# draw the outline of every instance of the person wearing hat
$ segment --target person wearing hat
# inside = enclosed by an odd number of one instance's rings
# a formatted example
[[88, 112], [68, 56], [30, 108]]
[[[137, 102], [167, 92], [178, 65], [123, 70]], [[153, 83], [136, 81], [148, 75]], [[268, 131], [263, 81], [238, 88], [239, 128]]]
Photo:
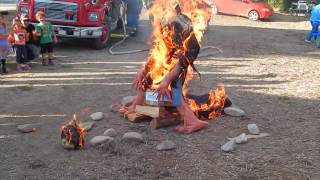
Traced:
[[37, 39], [35, 26], [32, 24], [30, 22], [29, 16], [26, 14], [22, 14], [20, 17], [21, 22], [26, 31], [28, 32], [29, 36], [28, 40], [26, 43], [27, 52], [28, 56], [28, 60], [30, 61], [39, 56], [39, 48], [37, 47], [38, 43], [38, 39]]

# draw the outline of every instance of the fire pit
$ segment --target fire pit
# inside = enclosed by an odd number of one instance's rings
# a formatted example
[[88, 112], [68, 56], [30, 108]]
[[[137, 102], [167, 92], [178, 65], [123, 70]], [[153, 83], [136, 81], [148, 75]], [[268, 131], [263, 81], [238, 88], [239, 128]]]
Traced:
[[69, 122], [69, 123], [61, 127], [61, 140], [62, 146], [66, 149], [75, 149], [73, 150], [82, 149], [84, 146], [84, 131], [77, 123], [77, 118], [76, 114], [74, 114], [72, 119]]

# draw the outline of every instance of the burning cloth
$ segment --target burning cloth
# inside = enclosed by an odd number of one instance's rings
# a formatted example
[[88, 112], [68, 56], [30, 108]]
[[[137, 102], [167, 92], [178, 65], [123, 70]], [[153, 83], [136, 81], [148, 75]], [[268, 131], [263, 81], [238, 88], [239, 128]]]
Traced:
[[[193, 72], [197, 72], [200, 77], [200, 75], [194, 66], [194, 62], [197, 57], [200, 50], [200, 43], [204, 32], [211, 16], [210, 10], [205, 2], [201, 0], [183, 0], [179, 1], [175, 0], [156, 0], [150, 11], [153, 17], [153, 47], [150, 51], [149, 59], [137, 74], [134, 83], [138, 88], [138, 92], [136, 97], [130, 107], [125, 108], [121, 110], [125, 113], [129, 113], [135, 110], [135, 106], [145, 103], [144, 94], [147, 90], [157, 92], [159, 101], [164, 98], [168, 98], [172, 100], [172, 104], [176, 107], [183, 121], [183, 126], [179, 126], [175, 129], [179, 132], [190, 133], [207, 127], [207, 123], [198, 119], [195, 115], [204, 110], [208, 111], [214, 108], [223, 108], [224, 102], [226, 98], [223, 87], [209, 94], [209, 98], [208, 102], [202, 105], [198, 105], [196, 100], [187, 98], [187, 90], [186, 86], [187, 82], [191, 80], [193, 76]], [[210, 116], [215, 118], [216, 114]]]
[[173, 105], [175, 106], [179, 105], [181, 100], [180, 97], [182, 94], [182, 89], [185, 82], [188, 71], [189, 66], [194, 70], [196, 70], [193, 63], [199, 53], [200, 47], [199, 43], [194, 34], [191, 21], [186, 15], [182, 14], [179, 6], [177, 4], [176, 8], [177, 14], [169, 19], [164, 19], [161, 23], [161, 27], [160, 31], [163, 36], [163, 42], [167, 51], [167, 57], [159, 62], [157, 60], [156, 54], [151, 54], [145, 67], [145, 71], [146, 75], [144, 80], [143, 78], [143, 86], [139, 86], [144, 90], [149, 89], [155, 90], [160, 83], [167, 74], [178, 64], [179, 68], [178, 76], [172, 81], [170, 85], [171, 89], [171, 96]]

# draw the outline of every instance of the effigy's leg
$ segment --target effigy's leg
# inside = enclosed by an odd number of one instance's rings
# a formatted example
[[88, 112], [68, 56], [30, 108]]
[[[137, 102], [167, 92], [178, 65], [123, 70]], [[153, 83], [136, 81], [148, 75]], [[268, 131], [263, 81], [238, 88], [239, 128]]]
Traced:
[[204, 121], [199, 120], [192, 111], [188, 104], [184, 101], [183, 97], [181, 95], [181, 104], [177, 106], [177, 109], [182, 119], [183, 123], [183, 125], [178, 126], [174, 129], [178, 132], [181, 133], [187, 133], [187, 134], [195, 132], [205, 128], [208, 126], [208, 123]]
[[175, 128], [176, 131], [182, 133], [190, 133], [201, 130], [202, 129], [207, 127], [208, 123], [204, 121], [199, 120], [193, 112], [189, 105], [186, 103], [183, 97], [182, 92], [182, 80], [180, 79], [176, 81], [176, 87], [172, 89], [171, 94], [172, 96], [173, 104], [177, 109], [183, 122], [183, 125], [181, 125]]
[[145, 99], [145, 92], [139, 89], [138, 89], [137, 93], [135, 97], [132, 102], [128, 103], [131, 105], [127, 106], [123, 105], [118, 111], [121, 113], [128, 114], [134, 112], [135, 112], [136, 105], [142, 105], [144, 103]]

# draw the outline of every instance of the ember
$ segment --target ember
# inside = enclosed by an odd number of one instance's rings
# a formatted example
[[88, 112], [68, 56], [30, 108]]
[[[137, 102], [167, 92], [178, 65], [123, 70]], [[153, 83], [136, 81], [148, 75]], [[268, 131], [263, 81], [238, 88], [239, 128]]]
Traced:
[[85, 135], [84, 131], [77, 123], [77, 117], [75, 113], [73, 116], [73, 117], [69, 123], [61, 127], [61, 142], [64, 148], [69, 149], [82, 149], [84, 146], [84, 135]]

